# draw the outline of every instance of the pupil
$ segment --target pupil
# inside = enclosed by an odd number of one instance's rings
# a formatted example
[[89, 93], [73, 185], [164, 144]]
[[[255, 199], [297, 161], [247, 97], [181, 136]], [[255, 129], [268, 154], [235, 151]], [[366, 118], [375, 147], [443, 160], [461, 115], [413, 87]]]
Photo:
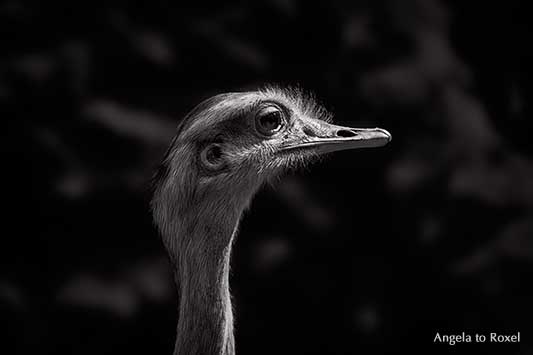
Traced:
[[270, 113], [263, 117], [263, 126], [268, 129], [271, 130], [272, 130], [276, 129], [279, 125], [279, 116], [278, 114], [273, 112], [274, 113]]

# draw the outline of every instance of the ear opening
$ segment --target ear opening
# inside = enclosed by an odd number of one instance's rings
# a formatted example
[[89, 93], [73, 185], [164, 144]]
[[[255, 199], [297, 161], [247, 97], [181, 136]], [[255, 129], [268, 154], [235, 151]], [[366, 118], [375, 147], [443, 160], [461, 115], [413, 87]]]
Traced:
[[203, 166], [210, 170], [219, 170], [224, 167], [225, 163], [222, 146], [217, 143], [211, 143], [202, 149], [200, 156], [201, 162]]

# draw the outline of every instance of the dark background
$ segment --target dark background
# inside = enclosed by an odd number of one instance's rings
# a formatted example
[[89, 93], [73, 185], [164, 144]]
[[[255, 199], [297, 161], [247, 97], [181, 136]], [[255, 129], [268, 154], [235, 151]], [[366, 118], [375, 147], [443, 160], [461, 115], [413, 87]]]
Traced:
[[[172, 354], [177, 308], [167, 260], [150, 217], [148, 181], [165, 150], [181, 117], [203, 99], [220, 92], [253, 89], [266, 83], [297, 84], [315, 93], [341, 124], [389, 129], [393, 136], [391, 144], [381, 149], [340, 152], [305, 172], [293, 174], [259, 193], [243, 221], [233, 255], [232, 289], [236, 311], [236, 341], [238, 354], [380, 354], [422, 350], [428, 353], [532, 354], [533, 199], [532, 88], [531, 12], [516, 1], [473, 2], [432, 0], [325, 2], [279, 0], [209, 4], [203, 2], [153, 1], [142, 4], [122, 1], [60, 3], [16, 0], [0, 2], [0, 102], [7, 128], [3, 135], [3, 224], [0, 251], [0, 309], [2, 354]], [[433, 344], [434, 335], [521, 331], [522, 344]]]

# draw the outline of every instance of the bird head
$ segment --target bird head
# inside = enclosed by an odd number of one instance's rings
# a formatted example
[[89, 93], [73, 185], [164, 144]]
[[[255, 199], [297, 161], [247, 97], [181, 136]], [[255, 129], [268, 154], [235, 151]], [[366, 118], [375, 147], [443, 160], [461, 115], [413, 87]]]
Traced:
[[221, 94], [208, 99], [197, 106], [182, 120], [177, 133], [156, 176], [156, 187], [155, 202], [174, 197], [178, 204], [172, 210], [186, 209], [192, 206], [204, 205], [204, 209], [238, 209], [244, 206], [263, 183], [287, 170], [304, 164], [325, 153], [349, 149], [383, 146], [390, 141], [391, 135], [385, 130], [378, 128], [364, 129], [339, 126], [331, 123], [331, 115], [308, 95], [304, 95], [300, 90], [269, 88], [259, 91]]

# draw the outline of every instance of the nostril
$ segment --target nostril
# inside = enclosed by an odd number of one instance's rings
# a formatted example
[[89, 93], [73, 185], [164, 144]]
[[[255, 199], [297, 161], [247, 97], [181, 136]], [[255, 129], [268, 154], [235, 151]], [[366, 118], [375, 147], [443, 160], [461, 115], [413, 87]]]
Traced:
[[312, 137], [316, 137], [317, 135], [313, 130], [308, 127], [305, 127], [304, 126], [303, 131], [307, 136]]
[[352, 137], [356, 136], [356, 133], [352, 131], [344, 129], [337, 131], [337, 136], [342, 137]]

